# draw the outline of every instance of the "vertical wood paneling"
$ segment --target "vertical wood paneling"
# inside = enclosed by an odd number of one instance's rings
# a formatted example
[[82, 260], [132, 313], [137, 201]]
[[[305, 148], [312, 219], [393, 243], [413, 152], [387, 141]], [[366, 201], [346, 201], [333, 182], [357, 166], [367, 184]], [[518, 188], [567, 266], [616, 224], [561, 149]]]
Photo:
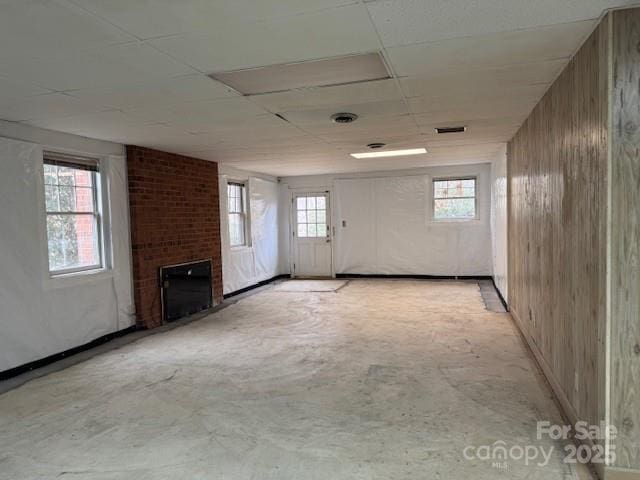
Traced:
[[537, 106], [510, 143], [508, 149], [509, 215], [509, 300], [514, 316], [544, 363], [553, 385], [562, 390], [558, 396], [570, 407], [570, 415], [595, 424], [605, 417], [605, 376], [607, 172], [608, 75], [603, 75], [607, 64], [608, 22], [603, 22], [585, 43]]
[[630, 9], [612, 13], [613, 39], [613, 55], [611, 181], [611, 371], [610, 393], [611, 422], [619, 428], [619, 436], [615, 442], [618, 467], [640, 469], [640, 9]]

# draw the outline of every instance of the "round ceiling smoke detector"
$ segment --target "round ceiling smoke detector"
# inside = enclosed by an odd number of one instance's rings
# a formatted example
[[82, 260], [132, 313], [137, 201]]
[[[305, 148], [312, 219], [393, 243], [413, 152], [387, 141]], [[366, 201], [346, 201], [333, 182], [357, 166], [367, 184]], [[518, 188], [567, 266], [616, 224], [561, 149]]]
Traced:
[[358, 117], [359, 116], [353, 113], [348, 113], [342, 112], [344, 113], [337, 113], [331, 116], [331, 120], [336, 123], [351, 123], [357, 119]]
[[367, 145], [368, 148], [373, 149], [378, 149], [382, 148], [387, 145], [384, 143], [378, 142], [374, 142], [376, 143], [371, 143]]

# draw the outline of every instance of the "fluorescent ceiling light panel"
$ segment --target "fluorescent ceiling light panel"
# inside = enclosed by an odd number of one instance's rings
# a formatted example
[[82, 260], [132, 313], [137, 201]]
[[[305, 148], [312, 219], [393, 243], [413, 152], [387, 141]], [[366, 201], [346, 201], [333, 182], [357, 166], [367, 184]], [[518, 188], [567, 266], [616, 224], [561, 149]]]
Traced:
[[372, 152], [356, 153], [351, 154], [351, 156], [358, 159], [386, 157], [403, 156], [423, 154], [427, 154], [427, 150], [424, 148], [417, 148], [415, 149], [393, 150]]
[[380, 53], [362, 54], [283, 64], [226, 72], [214, 73], [209, 76], [244, 95], [255, 95], [288, 91], [298, 89], [339, 85], [391, 78], [383, 59]]

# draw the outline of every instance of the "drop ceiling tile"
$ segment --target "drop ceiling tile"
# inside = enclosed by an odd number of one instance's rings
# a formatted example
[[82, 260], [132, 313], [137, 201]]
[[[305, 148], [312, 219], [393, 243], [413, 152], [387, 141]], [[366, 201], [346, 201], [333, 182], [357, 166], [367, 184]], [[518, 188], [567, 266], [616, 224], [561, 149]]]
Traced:
[[466, 138], [462, 137], [430, 140], [427, 145], [430, 150], [441, 147], [446, 148], [461, 147], [465, 146], [478, 147], [484, 144], [506, 143], [512, 139], [514, 133], [505, 133], [500, 134], [488, 135], [484, 134], [479, 136], [474, 136], [472, 135]]
[[414, 76], [401, 78], [400, 81], [403, 91], [407, 97], [434, 96], [445, 96], [453, 94], [461, 94], [479, 91], [486, 92], [498, 92], [509, 88], [533, 85], [550, 85], [568, 61], [562, 58], [561, 60], [557, 60], [520, 65], [516, 67], [503, 67], [474, 71], [472, 77], [466, 72], [454, 72], [439, 73], [429, 76]]
[[385, 135], [377, 140], [372, 140], [370, 135], [338, 139], [330, 142], [331, 145], [351, 153], [356, 152], [369, 151], [367, 145], [377, 141], [385, 143], [385, 148], [390, 150], [412, 148], [427, 147], [427, 139], [425, 135], [409, 135], [404, 134], [396, 136]]
[[172, 123], [193, 123], [217, 125], [222, 126], [234, 119], [240, 120], [261, 115], [268, 115], [259, 107], [253, 104], [243, 97], [191, 102], [185, 102], [174, 104], [163, 104], [147, 107], [125, 109], [124, 111], [134, 117], [149, 121]]
[[403, 100], [388, 100], [357, 104], [350, 104], [342, 105], [338, 110], [331, 108], [300, 110], [279, 112], [285, 119], [295, 125], [301, 126], [310, 125], [335, 125], [329, 117], [338, 112], [347, 112], [354, 113], [360, 117], [352, 125], [357, 126], [366, 125], [381, 116], [393, 116], [408, 115], [408, 110], [406, 104]]
[[267, 127], [255, 128], [248, 126], [241, 126], [230, 129], [218, 128], [209, 128], [209, 131], [202, 132], [202, 134], [210, 134], [220, 137], [223, 143], [243, 146], [253, 143], [265, 141], [266, 142], [277, 142], [281, 140], [288, 140], [298, 138], [304, 138], [309, 135], [291, 125], [285, 124], [277, 127], [271, 126]]
[[580, 45], [592, 31], [595, 25], [592, 20], [557, 26], [543, 27], [534, 30], [489, 34], [484, 36], [463, 38], [431, 43], [418, 44], [387, 49], [388, 58], [396, 74], [400, 76], [432, 76], [444, 71], [451, 72], [464, 72], [566, 58], [570, 58]]
[[504, 142], [496, 142], [477, 145], [471, 145], [451, 147], [432, 147], [429, 152], [432, 157], [442, 159], [448, 159], [462, 163], [478, 163], [478, 160], [482, 158], [492, 160], [499, 149], [504, 146]]
[[97, 112], [106, 110], [104, 107], [95, 105], [60, 93], [53, 93], [23, 98], [17, 101], [10, 101], [0, 105], [0, 118], [11, 121], [20, 121], [70, 116], [80, 114]]
[[67, 91], [66, 93], [75, 97], [114, 108], [126, 110], [138, 108], [153, 108], [173, 106], [187, 102], [192, 102], [239, 97], [239, 95], [202, 74], [192, 74], [159, 81], [155, 81], [140, 85], [121, 85], [113, 87], [102, 87]]
[[366, 3], [384, 46], [394, 46], [436, 41], [447, 39], [526, 29], [555, 24], [560, 24], [592, 19], [597, 19], [606, 8], [632, 5], [635, 0], [488, 0], [431, 0], [427, 1], [387, 0]]
[[[536, 104], [537, 100], [525, 99], [520, 100], [501, 101], [491, 102], [478, 102], [462, 106], [441, 108], [435, 109], [422, 113], [414, 114], [413, 117], [418, 124], [432, 123], [447, 124], [453, 121], [463, 121], [467, 122], [475, 120], [488, 120], [498, 118], [514, 118], [523, 121], [528, 115]], [[430, 105], [419, 105], [418, 99], [411, 99], [410, 102], [415, 103], [415, 108], [423, 110], [428, 110]]]
[[242, 139], [248, 141], [254, 141], [258, 139], [269, 138], [278, 138], [300, 136], [305, 134], [293, 125], [283, 122], [279, 119], [267, 114], [261, 115], [251, 116], [240, 118], [227, 118], [214, 121], [210, 120], [177, 119], [171, 123], [177, 125], [191, 133], [198, 134], [212, 134], [217, 135], [227, 140]]
[[176, 101], [171, 102], [165, 92], [156, 86], [130, 86], [124, 85], [115, 87], [104, 87], [85, 89], [66, 91], [67, 94], [73, 97], [116, 109], [129, 109], [149, 107], [155, 107], [167, 103], [176, 103]]
[[8, 80], [0, 77], [0, 104], [4, 104], [12, 100], [16, 100], [25, 97], [49, 93], [53, 93], [51, 91], [28, 83]]
[[[190, 0], [151, 2], [124, 0], [72, 0], [73, 2], [94, 13], [141, 39], [194, 32], [205, 32], [217, 29], [291, 16], [297, 16], [302, 14], [357, 3], [353, 0], [324, 0], [320, 3], [316, 0], [238, 0], [228, 1]], [[148, 13], [152, 4], [153, 14]]]
[[131, 143], [136, 138], [145, 133], [158, 135], [167, 134], [167, 127], [155, 125], [146, 125], [118, 111], [107, 111], [105, 112], [75, 114], [70, 116], [38, 119], [39, 120], [31, 120], [26, 123], [39, 127], [102, 140]]
[[305, 125], [304, 130], [326, 141], [331, 142], [353, 139], [368, 138], [363, 144], [380, 141], [384, 142], [385, 138], [405, 135], [418, 135], [420, 131], [413, 118], [407, 115], [396, 117], [381, 117], [377, 119], [371, 120], [365, 125], [340, 125], [336, 124], [324, 125]]
[[240, 95], [226, 86], [209, 78], [208, 76], [199, 73], [171, 78], [162, 83], [160, 87], [173, 98], [185, 101], [199, 101], [237, 97]]
[[344, 55], [373, 52], [379, 49], [379, 41], [365, 9], [358, 5], [323, 10], [313, 13], [250, 24], [236, 25], [225, 25], [215, 29], [209, 29], [206, 33], [179, 35], [150, 40], [151, 44], [163, 51], [203, 72], [209, 73], [330, 57]]
[[225, 137], [225, 140], [220, 143], [220, 146], [230, 149], [243, 149], [252, 148], [269, 149], [276, 152], [282, 152], [297, 148], [313, 146], [315, 148], [321, 148], [326, 147], [326, 143], [312, 136], [305, 134], [300, 135], [288, 135], [262, 136], [258, 138], [248, 137], [243, 138], [239, 137], [233, 138]]
[[251, 100], [256, 103], [273, 112], [293, 111], [328, 108], [391, 100], [401, 100], [402, 96], [395, 80], [390, 79], [345, 85], [294, 90], [295, 91], [252, 96]]
[[495, 107], [512, 105], [515, 109], [523, 105], [535, 105], [544, 94], [548, 87], [547, 83], [520, 87], [504, 88], [498, 91], [491, 89], [487, 91], [479, 87], [476, 91], [466, 92], [434, 92], [433, 96], [415, 97], [408, 99], [411, 110], [414, 114], [452, 110], [458, 111], [468, 107], [470, 111], [478, 111], [484, 109], [489, 115]]
[[114, 26], [65, 1], [19, 0], [5, 0], [0, 5], [0, 59], [27, 56], [43, 57], [63, 51], [74, 52], [132, 41], [136, 39]]
[[193, 69], [177, 61], [147, 45], [139, 43], [128, 43], [75, 54], [61, 52], [56, 56], [40, 59], [26, 57], [1, 64], [0, 68], [10, 79], [30, 82], [54, 90], [63, 91], [123, 85], [138, 85], [156, 82], [160, 79], [195, 73]]

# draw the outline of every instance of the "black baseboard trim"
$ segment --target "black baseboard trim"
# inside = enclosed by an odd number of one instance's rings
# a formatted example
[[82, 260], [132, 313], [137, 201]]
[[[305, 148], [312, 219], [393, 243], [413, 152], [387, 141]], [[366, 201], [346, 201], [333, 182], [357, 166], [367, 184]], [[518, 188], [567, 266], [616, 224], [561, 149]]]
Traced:
[[98, 346], [108, 342], [114, 339], [132, 333], [140, 328], [134, 325], [125, 329], [102, 336], [87, 343], [67, 350], [62, 352], [51, 355], [41, 359], [0, 372], [0, 381], [5, 380], [47, 365]]
[[225, 293], [223, 297], [225, 300], [260, 287], [264, 286], [275, 281], [283, 279], [290, 279], [290, 274], [280, 274], [268, 279], [232, 292], [226, 294]]
[[493, 284], [493, 286], [503, 306], [508, 313], [509, 311], [509, 307], [502, 294], [496, 284], [495, 281], [494, 277], [490, 277]]
[[428, 275], [406, 274], [359, 274], [342, 273], [336, 274], [336, 278], [370, 278], [393, 279], [414, 279], [437, 280], [492, 280], [491, 276], [484, 275], [478, 276], [468, 276], [462, 275], [458, 276], [448, 275]]

